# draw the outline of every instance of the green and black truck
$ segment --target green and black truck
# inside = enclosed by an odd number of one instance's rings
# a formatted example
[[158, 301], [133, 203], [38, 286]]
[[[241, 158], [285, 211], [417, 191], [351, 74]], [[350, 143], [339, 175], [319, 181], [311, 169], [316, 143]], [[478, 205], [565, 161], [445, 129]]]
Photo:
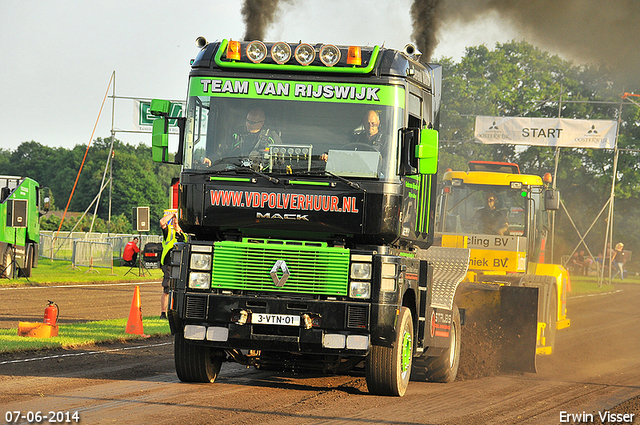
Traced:
[[36, 180], [26, 177], [6, 176], [2, 175], [0, 179], [0, 277], [11, 279], [15, 277], [31, 277], [32, 268], [38, 266], [40, 229], [39, 223], [40, 187]]
[[[153, 160], [182, 165], [179, 187], [179, 221], [189, 241], [177, 244], [171, 258], [171, 286], [168, 316], [175, 343], [175, 367], [180, 380], [188, 382], [214, 382], [225, 360], [263, 369], [319, 370], [331, 373], [363, 371], [370, 393], [402, 396], [411, 378], [449, 383], [455, 379], [460, 359], [460, 313], [454, 302], [457, 286], [468, 270], [468, 249], [433, 247], [439, 119], [441, 91], [441, 66], [421, 63], [418, 51], [410, 44], [401, 51], [378, 46], [347, 46], [326, 44], [243, 42], [224, 40], [209, 43], [198, 38], [199, 53], [191, 64], [185, 117], [171, 117], [169, 101], [153, 100], [151, 110], [158, 118], [153, 122]], [[169, 138], [169, 123], [176, 119], [180, 130], [177, 144]]]

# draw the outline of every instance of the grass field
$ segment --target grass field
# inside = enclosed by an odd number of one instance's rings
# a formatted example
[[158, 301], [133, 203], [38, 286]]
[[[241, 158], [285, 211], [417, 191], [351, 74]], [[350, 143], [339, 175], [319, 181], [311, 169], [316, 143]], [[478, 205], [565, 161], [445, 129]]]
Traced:
[[[59, 348], [75, 348], [92, 345], [102, 342], [115, 342], [134, 339], [144, 339], [145, 336], [129, 334], [125, 333], [128, 318], [91, 322], [67, 324], [59, 326], [58, 336], [49, 338], [22, 337], [17, 335], [17, 329], [0, 329], [0, 353]], [[170, 334], [168, 321], [153, 315], [153, 317], [143, 317], [144, 334], [150, 336], [157, 336]]]
[[[125, 330], [127, 322], [126, 318], [122, 319], [94, 322], [59, 325], [59, 336], [50, 338], [34, 338], [17, 336], [17, 328], [9, 329], [0, 329], [0, 353], [28, 350], [59, 348], [71, 348], [83, 346], [89, 346], [101, 342], [113, 342], [144, 338], [138, 335], [125, 334]], [[70, 262], [44, 259], [39, 261], [38, 267], [33, 269], [31, 278], [0, 279], [0, 287], [55, 285], [86, 283], [104, 283], [158, 281], [162, 280], [162, 272], [159, 268], [146, 270], [141, 277], [139, 268], [134, 268], [129, 274], [130, 267], [117, 267], [106, 269], [73, 268]], [[169, 334], [169, 326], [167, 321], [154, 316], [143, 320], [144, 331], [146, 335], [156, 336]]]
[[74, 283], [91, 283], [145, 281], [158, 281], [162, 279], [162, 273], [161, 269], [145, 269], [142, 274], [138, 268], [134, 268], [127, 274], [131, 267], [95, 268], [91, 269], [87, 267], [74, 268], [70, 262], [66, 261], [55, 261], [47, 259], [41, 259], [36, 268], [32, 269], [32, 275], [30, 278], [0, 279], [0, 286], [9, 286], [40, 285]]

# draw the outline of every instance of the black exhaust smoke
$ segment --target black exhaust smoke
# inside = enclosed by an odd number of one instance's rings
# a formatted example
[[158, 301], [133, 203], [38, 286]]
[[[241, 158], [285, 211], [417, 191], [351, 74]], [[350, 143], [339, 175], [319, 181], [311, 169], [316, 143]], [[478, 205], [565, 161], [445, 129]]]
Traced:
[[611, 69], [625, 83], [640, 84], [640, 56], [635, 45], [640, 37], [640, 3], [636, 0], [621, 0], [609, 2], [598, 0], [452, 0], [414, 0], [411, 9], [414, 42], [423, 53], [424, 60], [429, 60], [438, 42], [438, 34], [448, 24], [454, 22], [468, 23], [491, 12], [496, 12], [501, 20], [509, 23], [518, 29], [520, 36], [530, 42], [544, 49], [560, 53], [569, 60], [603, 66]]

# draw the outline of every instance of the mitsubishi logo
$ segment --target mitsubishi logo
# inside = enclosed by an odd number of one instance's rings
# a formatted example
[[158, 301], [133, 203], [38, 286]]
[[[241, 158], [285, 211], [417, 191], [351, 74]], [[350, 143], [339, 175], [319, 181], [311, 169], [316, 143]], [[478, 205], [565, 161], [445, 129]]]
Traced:
[[[270, 274], [274, 283], [278, 287], [282, 287], [290, 275], [288, 268], [284, 260], [277, 260], [271, 269]], [[279, 268], [282, 272], [282, 278], [278, 278], [278, 272]]]

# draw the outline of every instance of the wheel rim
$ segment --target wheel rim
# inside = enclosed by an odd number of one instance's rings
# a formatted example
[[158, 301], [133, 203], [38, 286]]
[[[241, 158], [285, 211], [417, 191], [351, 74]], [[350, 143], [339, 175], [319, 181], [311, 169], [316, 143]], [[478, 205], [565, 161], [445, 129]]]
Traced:
[[403, 335], [402, 345], [401, 362], [401, 371], [404, 376], [409, 370], [411, 364], [412, 352], [412, 341], [411, 332], [405, 331]]
[[456, 355], [457, 335], [456, 329], [454, 325], [452, 324], [450, 332], [451, 332], [451, 336], [450, 341], [451, 343], [449, 357], [449, 364], [451, 367], [454, 363]]

